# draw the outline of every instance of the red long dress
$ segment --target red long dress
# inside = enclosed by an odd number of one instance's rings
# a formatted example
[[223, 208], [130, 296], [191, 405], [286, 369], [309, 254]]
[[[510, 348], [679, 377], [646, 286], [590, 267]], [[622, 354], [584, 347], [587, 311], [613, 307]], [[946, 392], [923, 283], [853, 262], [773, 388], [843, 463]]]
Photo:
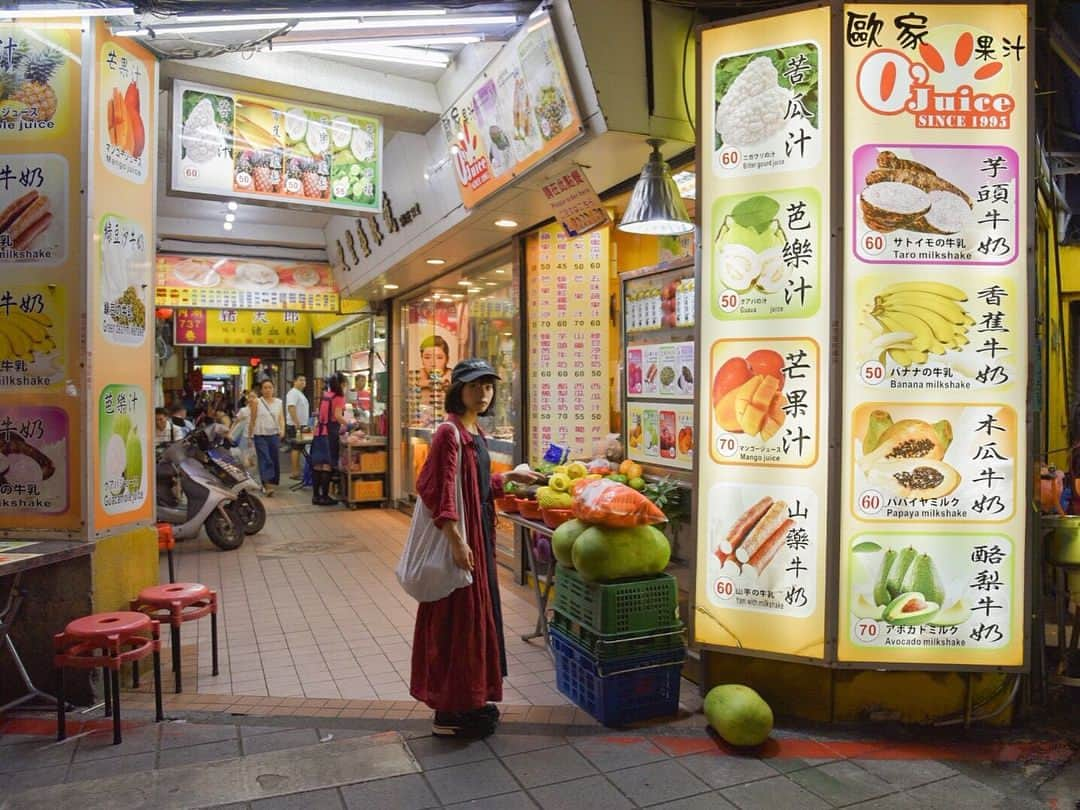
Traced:
[[501, 654], [488, 568], [490, 562], [485, 547], [479, 475], [472, 436], [453, 415], [435, 431], [429, 455], [417, 479], [418, 493], [440, 527], [447, 521], [459, 520], [455, 490], [459, 453], [452, 431], [457, 431], [461, 442], [462, 486], [467, 541], [472, 551], [474, 562], [473, 585], [456, 590], [442, 600], [419, 604], [412, 651], [410, 694], [433, 709], [445, 712], [466, 712], [502, 700], [502, 677]]

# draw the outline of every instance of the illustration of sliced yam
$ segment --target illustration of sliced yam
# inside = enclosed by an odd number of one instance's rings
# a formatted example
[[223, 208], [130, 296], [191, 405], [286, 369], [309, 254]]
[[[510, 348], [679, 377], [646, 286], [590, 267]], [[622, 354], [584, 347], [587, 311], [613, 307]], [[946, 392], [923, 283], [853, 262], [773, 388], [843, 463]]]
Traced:
[[929, 211], [932, 203], [928, 193], [913, 185], [896, 182], [882, 182], [866, 186], [860, 196], [860, 207], [865, 223], [870, 229], [884, 233], [903, 228], [908, 230], [914, 222]]
[[915, 229], [920, 231], [945, 235], [959, 233], [972, 225], [974, 221], [974, 215], [971, 208], [963, 198], [953, 193], [945, 191], [931, 191], [929, 195], [931, 200], [931, 208], [915, 225]]

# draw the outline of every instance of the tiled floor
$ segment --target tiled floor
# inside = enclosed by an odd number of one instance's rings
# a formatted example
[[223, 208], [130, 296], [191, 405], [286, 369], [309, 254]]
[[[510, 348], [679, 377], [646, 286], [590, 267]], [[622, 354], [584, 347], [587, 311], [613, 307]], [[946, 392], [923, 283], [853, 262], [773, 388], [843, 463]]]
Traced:
[[[269, 514], [266, 528], [234, 552], [220, 552], [205, 539], [176, 546], [177, 581], [198, 581], [219, 590], [221, 654], [219, 677], [212, 677], [209, 621], [183, 627], [182, 648], [187, 658], [197, 643], [198, 679], [187, 688], [202, 695], [232, 695], [392, 701], [409, 701], [408, 685], [415, 602], [400, 589], [393, 574], [409, 526], [409, 517], [392, 510], [311, 507], [308, 493], [279, 492], [267, 502]], [[503, 571], [501, 590], [510, 676], [504, 681], [504, 703], [528, 706], [567, 706], [567, 700], [555, 690], [553, 665], [543, 641], [523, 642], [520, 635], [533, 631], [538, 614], [532, 589], [519, 586]], [[162, 580], [167, 576], [163, 557]]]

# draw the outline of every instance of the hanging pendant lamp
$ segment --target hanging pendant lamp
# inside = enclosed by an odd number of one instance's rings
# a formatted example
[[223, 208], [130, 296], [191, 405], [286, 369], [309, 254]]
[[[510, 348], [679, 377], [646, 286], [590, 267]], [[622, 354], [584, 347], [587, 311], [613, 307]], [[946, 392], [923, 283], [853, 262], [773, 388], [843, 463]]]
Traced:
[[637, 234], [654, 235], [677, 235], [693, 231], [695, 225], [688, 215], [668, 165], [663, 158], [659, 148], [665, 141], [650, 138], [647, 142], [653, 149], [633, 190], [629, 204], [618, 226], [620, 230]]

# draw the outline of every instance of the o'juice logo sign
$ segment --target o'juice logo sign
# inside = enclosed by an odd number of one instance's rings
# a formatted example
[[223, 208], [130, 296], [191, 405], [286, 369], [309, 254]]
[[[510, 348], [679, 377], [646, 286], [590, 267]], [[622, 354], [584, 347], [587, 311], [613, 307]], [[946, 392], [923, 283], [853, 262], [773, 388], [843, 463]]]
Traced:
[[932, 25], [928, 15], [910, 12], [891, 19], [894, 43], [884, 42], [888, 20], [879, 18], [875, 12], [859, 13], [848, 10], [847, 15], [847, 43], [850, 47], [867, 49], [868, 53], [859, 61], [856, 76], [856, 91], [861, 102], [869, 111], [881, 115], [905, 115], [913, 117], [915, 127], [933, 129], [1009, 129], [1017, 102], [1011, 91], [1014, 77], [1027, 49], [1020, 33], [1002, 36], [961, 24]]

